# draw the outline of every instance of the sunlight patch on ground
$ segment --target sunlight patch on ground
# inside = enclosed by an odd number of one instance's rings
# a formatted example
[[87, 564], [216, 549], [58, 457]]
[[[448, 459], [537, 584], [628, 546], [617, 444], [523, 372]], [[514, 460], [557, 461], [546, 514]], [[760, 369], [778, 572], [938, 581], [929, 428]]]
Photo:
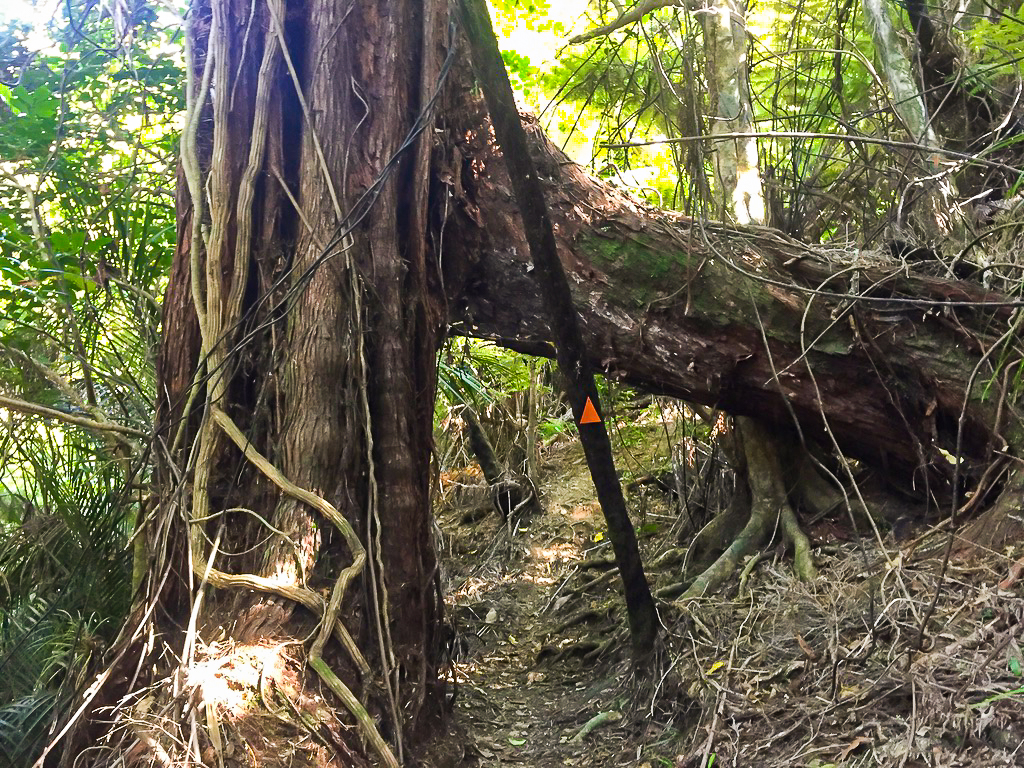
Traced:
[[530, 554], [533, 559], [547, 564], [557, 564], [577, 560], [580, 558], [578, 547], [569, 542], [562, 542], [546, 545], [548, 546], [532, 546], [530, 549]]
[[265, 679], [284, 680], [287, 661], [284, 644], [266, 645], [241, 645], [225, 648], [213, 644], [205, 649], [208, 657], [193, 664], [188, 670], [186, 682], [187, 687], [195, 690], [199, 699], [209, 704], [215, 704], [219, 711], [231, 717], [240, 717], [253, 709], [259, 699], [261, 683]]
[[601, 510], [597, 503], [593, 503], [576, 505], [568, 513], [569, 518], [578, 522], [594, 522], [596, 523], [601, 521]]
[[513, 572], [499, 576], [491, 575], [470, 578], [459, 590], [453, 593], [453, 597], [457, 602], [465, 598], [477, 598], [494, 589], [496, 585], [513, 584], [520, 581], [523, 574], [517, 572]]

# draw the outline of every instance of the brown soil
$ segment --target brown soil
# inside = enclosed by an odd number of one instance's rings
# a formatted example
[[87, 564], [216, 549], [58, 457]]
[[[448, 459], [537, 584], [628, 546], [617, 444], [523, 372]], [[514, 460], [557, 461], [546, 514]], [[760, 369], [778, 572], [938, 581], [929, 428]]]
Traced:
[[[663, 599], [664, 644], [654, 672], [643, 679], [632, 674], [627, 659], [624, 609], [616, 580], [598, 561], [611, 556], [579, 446], [565, 439], [545, 453], [541, 491], [545, 511], [511, 534], [488, 505], [486, 490], [472, 473], [446, 477], [465, 486], [447, 494], [439, 516], [447, 574], [449, 608], [460, 635], [451, 672], [457, 683], [455, 721], [463, 730], [467, 765], [700, 767], [709, 766], [876, 766], [911, 767], [1024, 765], [1024, 657], [1018, 644], [1024, 621], [1024, 596], [1011, 568], [1021, 552], [990, 553], [985, 562], [953, 563], [940, 581], [940, 554], [946, 540], [944, 530], [881, 531], [882, 539], [854, 530], [842, 514], [808, 524], [820, 577], [810, 584], [794, 580], [786, 552], [774, 546], [760, 555], [741, 589], [738, 579], [717, 596], [681, 605]], [[630, 496], [648, 564], [667, 548], [676, 520], [668, 497]], [[653, 429], [621, 462], [638, 474], [668, 454], [661, 433]], [[679, 560], [648, 569], [655, 590], [680, 578]], [[919, 628], [937, 589], [940, 598], [919, 651]], [[589, 720], [613, 712], [601, 725], [582, 735]]]
[[[474, 473], [456, 479], [473, 483], [455, 495], [459, 503], [440, 514], [451, 589], [450, 608], [462, 640], [453, 672], [457, 684], [456, 717], [469, 729], [471, 762], [485, 766], [512, 764], [535, 766], [621, 764], [627, 739], [615, 720], [593, 731], [593, 737], [573, 739], [588, 721], [602, 712], [623, 711], [628, 666], [615, 660], [621, 645], [622, 606], [608, 578], [604, 588], [573, 596], [573, 587], [600, 576], [608, 567], [580, 568], [583, 559], [610, 558], [610, 547], [601, 535], [603, 524], [578, 444], [563, 442], [548, 452], [543, 468], [546, 480], [540, 487], [545, 513], [521, 524], [514, 534], [489, 507], [485, 486], [475, 483]], [[593, 644], [609, 637], [613, 640], [602, 660]], [[464, 521], [468, 511], [487, 514], [476, 521]]]

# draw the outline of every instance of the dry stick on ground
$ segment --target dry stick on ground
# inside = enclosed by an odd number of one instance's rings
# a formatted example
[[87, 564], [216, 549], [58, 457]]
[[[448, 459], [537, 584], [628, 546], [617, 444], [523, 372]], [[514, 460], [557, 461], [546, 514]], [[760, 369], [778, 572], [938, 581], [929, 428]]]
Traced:
[[[461, 15], [470, 45], [474, 68], [481, 83], [498, 143], [504, 156], [555, 341], [557, 364], [570, 383], [567, 391], [578, 424], [589, 399], [600, 412], [600, 405], [592, 371], [588, 361], [568, 281], [558, 255], [552, 226], [535, 166], [529, 154], [527, 140], [516, 107], [512, 90], [483, 0], [462, 0]], [[622, 577], [629, 620], [634, 660], [645, 660], [653, 650], [658, 631], [657, 611], [643, 569], [636, 538], [615, 470], [610, 441], [603, 421], [579, 425], [580, 437]]]

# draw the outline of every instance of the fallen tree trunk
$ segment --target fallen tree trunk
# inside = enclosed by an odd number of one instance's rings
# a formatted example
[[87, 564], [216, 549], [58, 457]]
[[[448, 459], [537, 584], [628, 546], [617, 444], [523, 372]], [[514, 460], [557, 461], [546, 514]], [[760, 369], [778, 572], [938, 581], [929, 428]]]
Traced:
[[[529, 119], [532, 153], [545, 186], [562, 260], [569, 273], [591, 360], [599, 370], [646, 389], [752, 417], [779, 428], [798, 428], [804, 439], [838, 446], [845, 455], [882, 467], [892, 476], [940, 501], [948, 500], [954, 479], [968, 483], [980, 476], [1004, 441], [996, 417], [1003, 399], [997, 361], [1015, 359], [1009, 348], [991, 353], [1008, 327], [1012, 308], [1004, 296], [985, 291], [980, 285], [913, 274], [876, 253], [803, 245], [771, 229], [700, 222], [649, 208], [590, 178], [548, 141]], [[502, 162], [486, 130], [468, 128], [448, 187], [457, 203], [445, 229], [452, 264], [473, 264], [466, 272], [446, 275], [454, 330], [528, 352], [551, 355], [550, 333]], [[959, 448], [962, 463], [956, 472], [952, 458]]]

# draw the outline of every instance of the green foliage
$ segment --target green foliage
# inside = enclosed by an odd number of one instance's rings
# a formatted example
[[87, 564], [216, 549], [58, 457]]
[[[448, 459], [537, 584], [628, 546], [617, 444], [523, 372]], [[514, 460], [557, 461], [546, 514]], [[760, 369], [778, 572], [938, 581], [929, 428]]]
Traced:
[[549, 417], [538, 425], [538, 431], [541, 437], [546, 440], [565, 433], [572, 425], [570, 421], [562, 418]]
[[[759, 142], [766, 195], [775, 202], [774, 213], [782, 212], [782, 221], [772, 221], [773, 225], [811, 241], [826, 241], [840, 230], [834, 227], [837, 220], [847, 222], [858, 214], [862, 225], [892, 205], [893, 188], [858, 170], [870, 162], [882, 166], [875, 151], [841, 139], [845, 134], [886, 135], [888, 114], [877, 110], [878, 85], [871, 70], [875, 49], [856, 4], [809, 0], [796, 6], [771, 0], [749, 13], [747, 22], [754, 40], [750, 78], [755, 121], [760, 129], [780, 132], [825, 134], [833, 137], [778, 137]], [[839, 205], [825, 198], [838, 184], [844, 187]]]
[[652, 537], [657, 535], [661, 532], [662, 526], [656, 522], [648, 522], [637, 526], [636, 525], [635, 532], [638, 538]]
[[535, 38], [546, 33], [552, 33], [560, 37], [565, 32], [561, 24], [550, 20], [551, 7], [548, 2], [520, 2], [516, 0], [492, 0], [490, 3], [493, 21], [500, 40], [506, 41], [502, 56], [514, 88], [528, 100], [537, 92], [544, 69], [531, 59], [531, 54], [516, 47], [522, 46], [525, 39]]
[[1016, 677], [1020, 677], [1022, 674], [1022, 668], [1021, 659], [1012, 655], [1007, 662], [1007, 669]]
[[[58, 45], [44, 51], [29, 51], [27, 24], [0, 28], [0, 274], [0, 389], [2, 393], [77, 415], [100, 417], [145, 429], [152, 423], [155, 383], [153, 356], [159, 319], [158, 297], [174, 250], [175, 230], [173, 195], [177, 117], [182, 107], [180, 49], [177, 24], [167, 18], [162, 29], [154, 12], [140, 5], [130, 25], [118, 28], [95, 7], [62, 3], [63, 12], [75, 14], [74, 24], [52, 26], [50, 34]], [[128, 481], [145, 481], [147, 474], [109, 442], [36, 418], [5, 411], [0, 453], [0, 764], [30, 765], [99, 668], [101, 652], [112, 643], [130, 607], [132, 562], [129, 541], [139, 506], [125, 495]]]
[[4, 446], [22, 469], [15, 488], [10, 482], [3, 496], [6, 522], [0, 529], [0, 696], [0, 764], [29, 765], [47, 743], [54, 719], [68, 713], [73, 698], [83, 690], [98, 667], [101, 651], [112, 643], [129, 608], [131, 596], [131, 557], [128, 546], [136, 511], [120, 496], [121, 474], [110, 464], [96, 461], [97, 447], [72, 435], [46, 446], [28, 434], [32, 428], [26, 423], [16, 447]]
[[529, 368], [524, 356], [496, 346], [492, 343], [471, 339], [461, 339], [456, 343], [450, 342], [439, 357], [439, 390], [447, 406], [462, 404], [481, 406], [529, 387]]
[[6, 86], [0, 95], [9, 112], [0, 141], [0, 156], [14, 161], [28, 161], [44, 155], [51, 142], [56, 138], [58, 101], [46, 85], [41, 85], [30, 91], [23, 84], [12, 88]]
[[968, 75], [968, 84], [976, 89], [983, 90], [993, 86], [998, 78], [1024, 76], [1024, 5], [1008, 12], [992, 10], [994, 18], [980, 20], [967, 28], [964, 34], [964, 40], [975, 59]]
[[702, 132], [696, 116], [705, 112], [703, 77], [695, 58], [696, 50], [689, 16], [673, 8], [655, 12], [646, 38], [623, 33], [564, 50], [553, 68], [539, 76], [538, 85], [560, 102], [548, 122], [548, 128], [568, 146], [570, 153], [583, 162], [591, 162], [594, 172], [616, 185], [626, 187], [657, 205], [687, 209], [687, 148], [664, 145], [628, 148], [605, 148], [600, 145], [635, 142], [647, 138], [693, 136]]
[[[143, 16], [131, 52], [122, 49], [110, 19], [76, 19], [77, 29], [89, 28], [86, 37], [71, 29], [55, 32], [63, 41], [62, 52], [26, 56], [0, 93], [0, 248], [0, 355], [6, 353], [12, 366], [1, 374], [5, 385], [50, 404], [71, 398], [45, 370], [64, 380], [85, 405], [140, 423], [150, 419], [151, 352], [158, 320], [157, 295], [174, 250], [173, 178], [176, 116], [181, 108], [179, 53], [170, 44], [176, 29], [160, 30]], [[21, 50], [25, 29], [8, 29], [0, 48]], [[29, 354], [35, 366], [12, 356], [11, 351]]]
[[[888, 139], [907, 141], [906, 131], [895, 116], [886, 84], [878, 73], [871, 36], [858, 3], [809, 0], [795, 5], [772, 0], [747, 6], [749, 78], [756, 130], [777, 133], [759, 140], [760, 164], [772, 225], [808, 241], [847, 240], [851, 235], [869, 238], [905, 203], [908, 157], [883, 144]], [[527, 83], [522, 87], [544, 111], [545, 125], [577, 161], [590, 163], [593, 171], [655, 204], [697, 215], [708, 214], [715, 183], [711, 165], [715, 145], [699, 139], [710, 133], [713, 107], [705, 65], [708, 55], [703, 25], [710, 17], [671, 6], [645, 15], [643, 21], [581, 45], [565, 46], [552, 66], [539, 65], [540, 57], [530, 54], [531, 73], [522, 58], [508, 54], [506, 60]], [[964, 40], [973, 56], [957, 81], [986, 94], [1014, 91], [1008, 77], [1019, 78], [1024, 57], [1024, 10], [1002, 13], [993, 6], [989, 19], [965, 13], [949, 33]], [[591, 3], [587, 27], [607, 23], [618, 16], [617, 6]], [[499, 21], [518, 5], [497, 2]], [[914, 36], [907, 30], [907, 56], [914, 56]], [[857, 141], [858, 137], [883, 140], [882, 145]], [[664, 139], [680, 139], [679, 144], [659, 143]]]
[[528, 83], [532, 77], [536, 75], [536, 69], [532, 66], [529, 58], [514, 51], [502, 51], [502, 58], [506, 66], [511, 80], [518, 81], [518, 85], [521, 90], [528, 90]]
[[971, 708], [978, 709], [982, 709], [987, 707], [993, 703], [1004, 699], [1011, 698], [1015, 699], [1024, 695], [1024, 686], [1018, 687], [986, 697], [982, 701], [971, 704]]

